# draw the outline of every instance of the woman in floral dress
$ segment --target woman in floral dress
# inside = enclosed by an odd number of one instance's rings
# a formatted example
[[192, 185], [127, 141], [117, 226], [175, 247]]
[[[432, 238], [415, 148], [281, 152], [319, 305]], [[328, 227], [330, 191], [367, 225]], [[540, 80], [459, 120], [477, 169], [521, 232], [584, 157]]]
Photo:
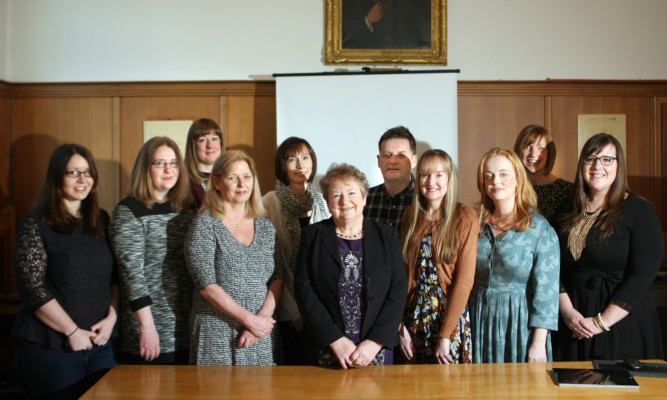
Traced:
[[422, 155], [417, 166], [419, 189], [415, 191], [413, 205], [408, 208], [403, 216], [402, 244], [409, 284], [405, 313], [399, 331], [401, 352], [407, 361], [413, 363], [438, 363], [442, 364], [461, 363], [472, 363], [472, 344], [469, 314], [467, 304], [474, 280], [478, 230], [476, 213], [457, 202], [457, 173], [451, 157], [443, 150], [429, 150]]

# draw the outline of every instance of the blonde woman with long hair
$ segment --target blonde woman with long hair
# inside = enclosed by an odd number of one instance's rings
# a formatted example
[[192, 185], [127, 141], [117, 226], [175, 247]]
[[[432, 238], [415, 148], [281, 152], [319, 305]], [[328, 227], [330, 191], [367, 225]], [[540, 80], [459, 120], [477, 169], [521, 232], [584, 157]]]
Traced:
[[202, 365], [276, 365], [277, 339], [272, 333], [276, 321], [272, 317], [282, 292], [284, 269], [276, 256], [274, 227], [269, 219], [265, 218], [255, 164], [252, 158], [242, 151], [232, 150], [224, 153], [215, 161], [204, 201], [198, 215], [194, 219], [185, 241], [185, 250], [187, 266], [194, 282], [197, 293], [194, 297], [191, 318], [192, 337], [190, 359], [191, 364]]
[[532, 362], [552, 361], [550, 332], [557, 329], [559, 276], [559, 249], [557, 235], [545, 218], [536, 212], [536, 196], [521, 161], [513, 151], [495, 148], [486, 153], [479, 164], [477, 185], [481, 195], [479, 220], [480, 224], [475, 282], [469, 301], [473, 332], [473, 352], [476, 363]]
[[415, 192], [413, 203], [403, 215], [402, 247], [408, 276], [408, 298], [405, 312], [399, 331], [400, 346], [403, 355], [408, 362], [449, 364], [454, 363], [472, 363], [472, 343], [469, 314], [467, 304], [474, 280], [478, 232], [477, 217], [474, 211], [457, 202], [457, 191], [458, 181], [456, 169], [450, 156], [442, 150], [428, 150], [420, 158], [417, 167], [418, 188]]

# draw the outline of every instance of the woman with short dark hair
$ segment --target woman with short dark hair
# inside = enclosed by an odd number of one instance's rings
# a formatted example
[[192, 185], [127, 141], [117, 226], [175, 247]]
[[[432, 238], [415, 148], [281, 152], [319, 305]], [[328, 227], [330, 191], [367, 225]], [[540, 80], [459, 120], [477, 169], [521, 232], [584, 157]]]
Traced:
[[277, 150], [275, 158], [275, 175], [278, 180], [275, 189], [264, 195], [262, 199], [269, 219], [273, 222], [276, 232], [277, 253], [285, 266], [285, 289], [274, 315], [280, 329], [284, 354], [283, 361], [286, 365], [302, 365], [306, 362], [305, 355], [306, 348], [301, 335], [303, 324], [294, 296], [294, 274], [296, 259], [302, 228], [330, 217], [326, 203], [319, 189], [312, 183], [317, 171], [317, 158], [313, 149], [305, 139], [290, 137], [281, 143]]
[[55, 149], [49, 161], [46, 179], [36, 206], [22, 220], [18, 232], [15, 250], [15, 269], [21, 304], [12, 333], [16, 336], [16, 362], [27, 392], [34, 396], [45, 396], [61, 398], [78, 398], [98, 379], [116, 364], [110, 339], [117, 317], [118, 290], [113, 256], [107, 239], [108, 213], [99, 209], [97, 197], [98, 174], [92, 155], [85, 147], [75, 144], [66, 144]]
[[166, 137], [154, 137], [143, 145], [136, 159], [131, 178], [131, 189], [129, 195], [118, 204], [113, 212], [111, 224], [111, 240], [119, 267], [121, 284], [120, 343], [120, 356], [123, 363], [187, 364], [189, 343], [189, 314], [191, 306], [193, 286], [185, 265], [183, 250], [183, 241], [194, 213], [192, 196], [187, 175], [183, 173], [183, 162], [178, 147], [174, 141]]

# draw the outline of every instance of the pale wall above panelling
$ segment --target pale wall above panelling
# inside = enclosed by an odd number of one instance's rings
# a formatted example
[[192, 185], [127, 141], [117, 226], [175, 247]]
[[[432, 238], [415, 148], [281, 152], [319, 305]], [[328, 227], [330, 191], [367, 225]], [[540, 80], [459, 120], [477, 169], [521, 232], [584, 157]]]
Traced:
[[[86, 0], [0, 0], [0, 79], [12, 82], [87, 82], [221, 80], [254, 79], [276, 73], [329, 71], [335, 68], [322, 64], [324, 41], [324, 0], [190, 0], [116, 0], [112, 1]], [[667, 24], [662, 23], [667, 11], [667, 1], [661, 0], [448, 0], [448, 67], [461, 69], [459, 80], [625, 79], [667, 79], [667, 53], [663, 50], [667, 39]]]

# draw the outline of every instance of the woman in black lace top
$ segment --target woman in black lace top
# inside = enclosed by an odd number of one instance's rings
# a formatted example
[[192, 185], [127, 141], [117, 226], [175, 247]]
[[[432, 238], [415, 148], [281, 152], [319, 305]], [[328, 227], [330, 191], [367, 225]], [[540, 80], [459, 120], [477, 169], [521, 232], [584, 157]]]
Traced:
[[68, 144], [58, 147], [52, 154], [42, 192], [35, 208], [21, 220], [15, 248], [15, 272], [21, 300], [21, 305], [13, 331], [16, 338], [16, 363], [26, 389], [32, 396], [55, 396], [59, 398], [77, 398], [115, 364], [110, 338], [116, 319], [118, 292], [114, 271], [114, 260], [107, 239], [108, 214], [98, 208], [96, 191], [98, 175], [91, 153], [81, 145]]

